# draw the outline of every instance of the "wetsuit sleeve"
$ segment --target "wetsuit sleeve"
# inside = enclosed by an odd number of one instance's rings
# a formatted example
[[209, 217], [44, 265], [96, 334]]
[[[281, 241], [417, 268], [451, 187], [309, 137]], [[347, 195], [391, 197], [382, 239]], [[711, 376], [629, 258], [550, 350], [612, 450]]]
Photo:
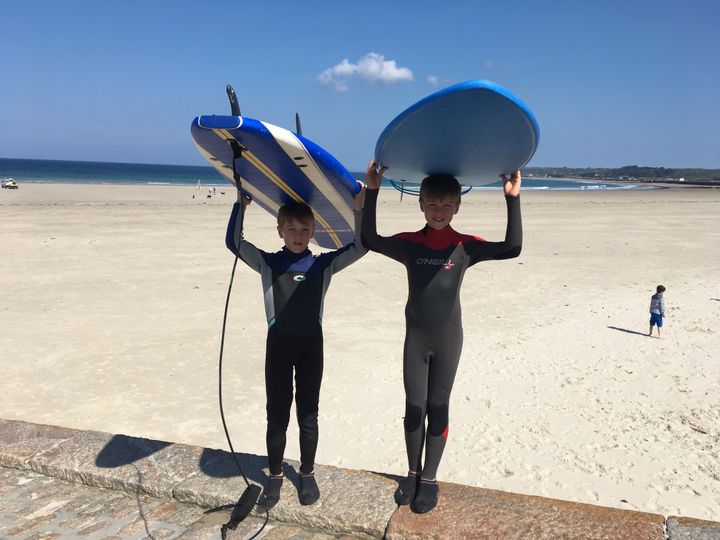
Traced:
[[506, 196], [506, 201], [508, 218], [506, 230], [505, 240], [501, 242], [476, 241], [466, 244], [465, 248], [470, 258], [470, 265], [486, 260], [494, 260], [514, 258], [520, 256], [522, 245], [522, 224], [520, 206], [520, 195], [516, 196]]
[[226, 234], [226, 245], [233, 254], [239, 254], [239, 258], [255, 271], [260, 272], [264, 263], [263, 252], [249, 242], [243, 239], [243, 216], [244, 212], [241, 203], [235, 203], [233, 206]]
[[362, 230], [362, 211], [358, 210], [354, 210], [354, 229], [356, 232], [356, 237], [353, 242], [333, 252], [329, 255], [333, 257], [332, 261], [330, 265], [331, 273], [336, 273], [358, 260], [367, 253], [367, 249], [360, 240], [360, 234]]
[[363, 211], [362, 226], [362, 242], [368, 249], [388, 256], [400, 262], [404, 261], [404, 243], [401, 239], [394, 237], [384, 237], [377, 234], [376, 217], [377, 197], [378, 199], [379, 189], [367, 189]]

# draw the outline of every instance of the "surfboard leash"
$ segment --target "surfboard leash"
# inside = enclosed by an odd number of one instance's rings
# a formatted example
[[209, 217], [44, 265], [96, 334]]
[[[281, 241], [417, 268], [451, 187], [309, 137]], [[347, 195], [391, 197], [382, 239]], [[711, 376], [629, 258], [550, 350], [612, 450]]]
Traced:
[[[224, 344], [230, 300], [235, 272], [240, 255], [238, 244], [233, 264], [227, 293], [223, 317], [219, 357], [218, 376], [218, 392], [220, 416], [225, 434], [233, 459], [247, 486], [236, 503], [222, 506], [205, 511], [209, 513], [233, 508], [229, 521], [221, 527], [221, 539], [226, 540], [227, 530], [235, 530], [238, 526], [250, 513], [255, 505], [265, 510], [265, 520], [262, 526], [249, 540], [257, 538], [263, 531], [269, 520], [269, 512], [268, 508], [257, 502], [262, 490], [260, 486], [250, 483], [240, 463], [233, 446], [224, 413], [222, 383]], [[232, 145], [233, 151], [233, 177], [242, 198], [242, 190], [241, 179], [236, 171], [235, 165], [236, 159], [240, 158], [241, 150], [238, 144]], [[244, 208], [241, 208], [241, 231], [244, 219]]]
[[[408, 182], [404, 180], [396, 181], [391, 179], [390, 182], [395, 189], [401, 193], [401, 201], [402, 199], [402, 194], [407, 194], [415, 196], [420, 196], [420, 185], [416, 183], [412, 182]], [[461, 196], [466, 194], [472, 190], [472, 186], [462, 186], [461, 192], [460, 194]]]

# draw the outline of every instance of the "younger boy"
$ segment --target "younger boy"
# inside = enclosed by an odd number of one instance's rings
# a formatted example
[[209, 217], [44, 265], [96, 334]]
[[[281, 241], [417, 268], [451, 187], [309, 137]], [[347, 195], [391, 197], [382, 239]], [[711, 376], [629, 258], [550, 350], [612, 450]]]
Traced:
[[[320, 492], [313, 474], [315, 457], [318, 441], [318, 407], [323, 367], [323, 345], [322, 322], [324, 298], [332, 275], [361, 258], [367, 251], [357, 240], [335, 251], [314, 255], [308, 248], [309, 241], [313, 237], [315, 225], [313, 213], [309, 206], [299, 203], [289, 203], [280, 208], [277, 219], [277, 231], [285, 246], [275, 253], [264, 252], [242, 238], [244, 208], [251, 202], [238, 191], [238, 202], [234, 204], [227, 230], [226, 246], [250, 267], [261, 274], [268, 328], [265, 368], [267, 423], [266, 440], [270, 477], [264, 489], [262, 502], [269, 510], [279, 501], [283, 478], [282, 464], [286, 442], [286, 434], [293, 397], [293, 369], [295, 374], [297, 420], [300, 430], [300, 481], [299, 500], [302, 505], [311, 505], [319, 499]], [[361, 211], [365, 185], [361, 185], [361, 191], [354, 199], [355, 232], [359, 233], [361, 225]]]
[[657, 285], [656, 292], [651, 298], [650, 307], [650, 316], [648, 336], [652, 336], [653, 325], [657, 327], [658, 338], [661, 338], [661, 329], [663, 325], [663, 319], [665, 315], [666, 305], [663, 294], [666, 289], [663, 285]]
[[[463, 337], [459, 292], [464, 274], [468, 267], [485, 260], [514, 258], [521, 254], [522, 230], [519, 195], [522, 178], [518, 170], [509, 178], [503, 177], [508, 216], [505, 240], [501, 242], [489, 242], [477, 237], [461, 234], [451, 228], [450, 223], [460, 207], [460, 185], [454, 177], [438, 175], [429, 176], [422, 181], [419, 202], [427, 224], [422, 230], [383, 237], [376, 232], [376, 207], [378, 191], [385, 168], [378, 169], [373, 160], [366, 171], [367, 190], [362, 229], [363, 241], [368, 248], [393, 258], [406, 266], [409, 284], [409, 296], [405, 311], [406, 329], [403, 359], [403, 375], [406, 400], [404, 426], [409, 472], [395, 493], [396, 504], [410, 504], [415, 513], [427, 512], [436, 506], [438, 497], [436, 475], [448, 434], [448, 409], [450, 395], [461, 352]], [[422, 463], [423, 446], [426, 457]]]

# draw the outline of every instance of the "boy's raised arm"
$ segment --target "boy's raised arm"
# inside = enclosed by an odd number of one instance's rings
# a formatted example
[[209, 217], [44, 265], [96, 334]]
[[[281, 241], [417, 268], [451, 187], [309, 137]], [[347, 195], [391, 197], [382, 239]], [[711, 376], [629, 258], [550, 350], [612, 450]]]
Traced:
[[378, 168], [376, 163], [373, 159], [368, 166], [365, 175], [367, 186], [367, 192], [365, 198], [365, 203], [363, 208], [362, 225], [362, 241], [366, 247], [373, 251], [379, 252], [401, 262], [404, 254], [400, 248], [398, 240], [392, 237], [384, 237], [377, 234], [376, 217], [376, 209], [379, 190], [383, 175], [387, 168], [385, 167]]
[[238, 254], [243, 261], [254, 270], [260, 272], [263, 262], [262, 252], [252, 244], [243, 239], [243, 226], [245, 209], [251, 202], [250, 198], [242, 194], [241, 190], [237, 190], [237, 201], [233, 206], [226, 234], [226, 245], [233, 254]]
[[365, 198], [365, 203], [363, 208], [362, 231], [362, 241], [368, 248], [374, 251], [378, 251], [382, 238], [377, 234], [376, 219], [376, 208], [379, 189], [385, 169], [385, 168], [378, 170], [375, 160], [372, 160], [366, 169], [365, 176], [367, 187], [367, 192]]
[[366, 187], [362, 182], [358, 181], [362, 190], [353, 198], [354, 213], [354, 225], [355, 237], [353, 242], [339, 249], [333, 254], [334, 258], [332, 262], [332, 272], [335, 273], [345, 268], [365, 255], [368, 251], [361, 241], [362, 221], [362, 211], [365, 198]]
[[503, 242], [473, 242], [466, 247], [471, 258], [470, 265], [481, 261], [494, 259], [498, 260], [518, 257], [521, 253], [523, 236], [522, 231], [522, 223], [520, 205], [521, 175], [520, 171], [516, 171], [511, 176], [501, 175], [500, 177], [503, 182], [503, 187], [507, 208], [507, 224], [505, 238]]

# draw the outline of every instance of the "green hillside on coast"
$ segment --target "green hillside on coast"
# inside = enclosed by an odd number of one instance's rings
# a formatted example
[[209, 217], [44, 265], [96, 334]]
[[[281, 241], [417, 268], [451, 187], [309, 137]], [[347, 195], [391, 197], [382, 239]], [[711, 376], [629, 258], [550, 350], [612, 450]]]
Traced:
[[580, 179], [630, 181], [641, 182], [659, 182], [680, 183], [700, 185], [720, 185], [720, 169], [676, 168], [652, 167], [642, 167], [633, 165], [619, 168], [580, 168], [558, 167], [527, 167], [523, 169], [524, 174], [529, 177], [571, 178]]

